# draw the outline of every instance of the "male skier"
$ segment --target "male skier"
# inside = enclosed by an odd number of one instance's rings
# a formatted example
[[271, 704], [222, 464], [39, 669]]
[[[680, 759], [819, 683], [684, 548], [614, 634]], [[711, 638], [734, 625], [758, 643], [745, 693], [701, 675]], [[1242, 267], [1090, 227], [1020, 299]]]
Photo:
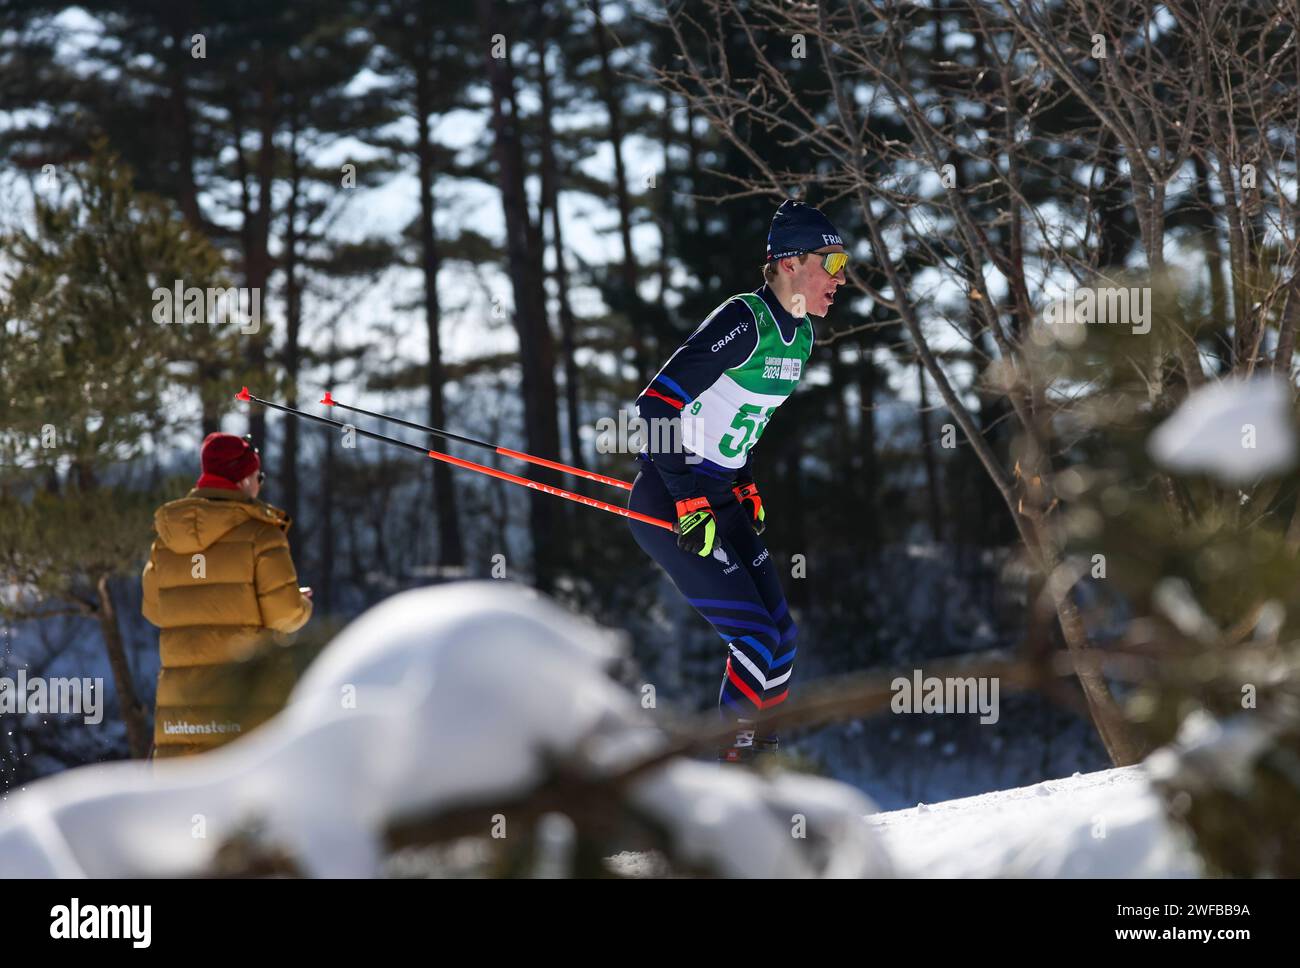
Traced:
[[635, 478], [628, 507], [643, 513], [677, 522], [677, 534], [633, 520], [629, 523], [636, 541], [668, 574], [680, 591], [727, 643], [728, 654], [719, 697], [720, 714], [736, 723], [735, 741], [718, 755], [724, 762], [748, 762], [758, 753], [775, 751], [778, 741], [774, 735], [755, 735], [760, 714], [787, 698], [797, 635], [774, 564], [759, 535], [765, 528], [765, 512], [751, 470], [751, 451], [778, 406], [791, 394], [802, 376], [815, 338], [809, 316], [824, 317], [844, 279], [848, 257], [839, 233], [821, 211], [789, 199], [778, 208], [769, 229], [763, 285], [755, 291], [732, 296], [714, 310], [668, 360], [637, 399], [637, 413], [653, 428], [676, 420], [681, 434], [648, 433], [649, 443], [636, 459], [649, 463]]

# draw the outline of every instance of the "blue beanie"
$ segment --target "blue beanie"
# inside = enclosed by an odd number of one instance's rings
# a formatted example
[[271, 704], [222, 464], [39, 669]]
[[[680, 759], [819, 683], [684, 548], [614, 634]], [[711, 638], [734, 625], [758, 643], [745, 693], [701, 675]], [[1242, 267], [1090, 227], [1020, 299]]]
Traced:
[[815, 208], [789, 198], [779, 207], [772, 220], [767, 241], [767, 260], [771, 261], [815, 250], [830, 245], [844, 245], [843, 240], [829, 219]]

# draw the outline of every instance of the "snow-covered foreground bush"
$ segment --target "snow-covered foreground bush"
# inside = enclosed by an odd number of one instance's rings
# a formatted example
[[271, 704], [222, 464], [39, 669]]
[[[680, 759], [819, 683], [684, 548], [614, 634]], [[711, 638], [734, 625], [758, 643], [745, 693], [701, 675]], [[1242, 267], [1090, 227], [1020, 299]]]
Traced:
[[[293, 868], [312, 876], [370, 876], [381, 870], [386, 854], [384, 832], [393, 821], [482, 804], [484, 837], [496, 822], [494, 805], [515, 801], [547, 776], [548, 764], [582, 762], [595, 771], [622, 769], [663, 742], [631, 693], [611, 679], [608, 670], [621, 656], [617, 641], [534, 594], [502, 583], [454, 584], [399, 594], [370, 610], [338, 636], [303, 677], [285, 710], [262, 729], [224, 748], [187, 761], [112, 764], [78, 769], [38, 782], [11, 799], [0, 825], [0, 874], [8, 876], [151, 876], [199, 874], [213, 870], [219, 852], [252, 830]], [[814, 777], [784, 776], [775, 781], [680, 758], [637, 779], [627, 791], [627, 806], [664, 830], [679, 864], [732, 876], [872, 876], [892, 873], [888, 859], [862, 818], [874, 808], [851, 787]], [[803, 824], [807, 837], [791, 836], [795, 824]]]
[[[411, 818], [482, 817], [470, 835], [490, 844], [492, 828], [504, 822], [507, 838], [528, 839], [530, 819], [515, 809], [561, 765], [590, 779], [626, 769], [667, 742], [633, 694], [609, 676], [623, 656], [618, 639], [520, 587], [483, 581], [401, 593], [370, 610], [335, 639], [299, 683], [285, 711], [260, 730], [224, 748], [192, 759], [84, 767], [38, 782], [10, 800], [0, 823], [0, 876], [163, 876], [228, 871], [231, 846], [249, 843], [279, 859], [278, 868], [316, 876], [371, 876], [403, 867], [385, 833]], [[1195, 874], [1196, 862], [1169, 828], [1143, 774], [1134, 768], [881, 816], [851, 785], [794, 773], [760, 774], [679, 757], [633, 778], [612, 807], [661, 832], [667, 854], [619, 853], [620, 843], [599, 842], [623, 873], [701, 871], [733, 876], [1143, 876]]]
[[1293, 394], [1288, 382], [1268, 375], [1247, 379], [1234, 379], [1208, 385], [1189, 395], [1179, 408], [1153, 432], [1147, 444], [1151, 455], [1160, 464], [1180, 474], [1206, 473], [1228, 486], [1249, 484], [1261, 478], [1281, 475], [1294, 466], [1297, 448], [1293, 415]]

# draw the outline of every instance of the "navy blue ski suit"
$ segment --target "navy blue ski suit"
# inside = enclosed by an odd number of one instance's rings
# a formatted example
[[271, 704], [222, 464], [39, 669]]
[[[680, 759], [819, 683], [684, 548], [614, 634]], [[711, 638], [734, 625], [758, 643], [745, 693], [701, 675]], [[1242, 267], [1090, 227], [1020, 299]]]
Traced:
[[[749, 458], [741, 469], [729, 469], [694, 455], [653, 448], [663, 440], [652, 433], [650, 446], [637, 457], [641, 464], [629, 500], [629, 508], [661, 519], [676, 520], [676, 501], [706, 495], [716, 518], [718, 542], [711, 556], [705, 558], [678, 548], [676, 533], [628, 519], [635, 540], [667, 573], [682, 594], [711, 625], [726, 644], [727, 655], [719, 698], [719, 710], [726, 719], [756, 720], [762, 710], [777, 705], [787, 697], [796, 649], [796, 632], [772, 557], [731, 488], [752, 481]], [[749, 308], [737, 299], [723, 307], [679, 348], [637, 399], [638, 414], [643, 420], [679, 418], [682, 409], [728, 369], [744, 363], [759, 339]], [[791, 338], [798, 323], [765, 285], [757, 291], [771, 309], [784, 335]], [[743, 323], [752, 337], [723, 340]]]

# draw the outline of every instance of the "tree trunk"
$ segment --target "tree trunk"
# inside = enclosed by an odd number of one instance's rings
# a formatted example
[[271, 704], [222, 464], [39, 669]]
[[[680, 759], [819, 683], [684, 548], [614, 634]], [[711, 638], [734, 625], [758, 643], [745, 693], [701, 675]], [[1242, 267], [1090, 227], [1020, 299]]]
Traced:
[[[324, 434], [325, 450], [321, 480], [319, 520], [317, 527], [319, 538], [319, 556], [318, 575], [321, 587], [318, 594], [320, 613], [329, 614], [333, 612], [335, 541], [334, 486], [336, 469], [335, 442], [339, 432], [335, 431]], [[338, 355], [337, 332], [336, 328], [331, 337], [327, 386], [334, 386]]]
[[1122, 269], [1133, 246], [1133, 239], [1125, 223], [1124, 214], [1128, 207], [1125, 193], [1117, 171], [1114, 135], [1105, 127], [1099, 132], [1098, 149], [1101, 180], [1094, 206], [1098, 229], [1097, 260], [1099, 270], [1105, 274], [1114, 269]]
[[657, 267], [658, 283], [658, 305], [661, 309], [667, 306], [667, 296], [670, 284], [670, 261], [669, 254], [673, 249], [672, 219], [674, 176], [671, 166], [670, 147], [674, 137], [672, 118], [672, 99], [670, 93], [664, 91], [664, 110], [660, 120], [660, 139], [663, 152], [663, 167], [658, 195], [659, 204], [657, 213], [660, 236], [660, 249]]
[[193, 168], [194, 154], [192, 120], [189, 106], [185, 66], [190, 59], [187, 49], [191, 26], [191, 3], [179, 3], [168, 9], [172, 16], [172, 48], [168, 56], [169, 102], [178, 166], [177, 202], [184, 218], [198, 232], [204, 231]]
[[934, 445], [933, 434], [930, 420], [928, 394], [926, 388], [924, 367], [918, 358], [917, 366], [919, 397], [919, 404], [917, 412], [921, 437], [921, 446], [926, 478], [927, 506], [933, 541], [938, 543], [943, 541], [943, 533], [938, 470], [933, 449]]
[[[416, 151], [419, 171], [420, 215], [419, 235], [423, 276], [428, 356], [426, 376], [430, 425], [446, 428], [445, 381], [440, 338], [440, 303], [437, 285], [440, 257], [434, 222], [433, 172], [434, 163], [429, 118], [432, 109], [430, 83], [430, 58], [428, 46], [431, 27], [427, 19], [427, 8], [421, 4], [420, 24], [421, 36], [415, 50], [417, 137]], [[436, 513], [439, 538], [438, 560], [441, 568], [464, 566], [464, 553], [451, 468], [443, 461], [433, 461], [433, 503]]]
[[[262, 54], [260, 69], [258, 119], [260, 143], [256, 169], [258, 207], [255, 212], [245, 212], [245, 221], [251, 220], [247, 227], [245, 255], [245, 279], [248, 287], [265, 295], [272, 268], [269, 246], [273, 187], [275, 169], [276, 91], [273, 66], [265, 62], [267, 55]], [[267, 322], [263, 320], [258, 332], [247, 334], [246, 362], [253, 374], [266, 371]], [[249, 412], [249, 430], [255, 445], [262, 449], [263, 460], [266, 461], [266, 414], [264, 408], [253, 406]]]
[[96, 615], [101, 629], [132, 757], [141, 760], [148, 755], [151, 739], [146, 712], [137, 696], [117, 618], [116, 610], [109, 584], [110, 575], [104, 574], [97, 579], [97, 603]]
[[[546, 318], [539, 229], [528, 212], [523, 151], [514, 94], [514, 73], [510, 58], [487, 57], [487, 69], [490, 81], [495, 155], [506, 223], [507, 255], [515, 302], [514, 320], [520, 343], [524, 415], [528, 442], [533, 454], [554, 459], [559, 453], [554, 348]], [[553, 499], [537, 491], [530, 491], [530, 530], [532, 535], [535, 583], [540, 590], [549, 591], [554, 581], [556, 556]], [[479, 24], [485, 38], [500, 31], [502, 21], [492, 0], [475, 0]], [[555, 479], [553, 475], [537, 474], [539, 478]]]
[[541, 177], [544, 209], [550, 213], [560, 325], [562, 366], [564, 374], [566, 403], [566, 423], [571, 462], [579, 467], [584, 465], [580, 436], [579, 377], [575, 357], [575, 322], [568, 293], [569, 285], [559, 205], [559, 172], [554, 147], [554, 134], [552, 122], [553, 105], [550, 80], [543, 51], [539, 57], [539, 83], [541, 103], [542, 160]]
[[631, 239], [631, 206], [622, 149], [623, 145], [623, 127], [622, 108], [618, 101], [615, 77], [609, 58], [609, 49], [606, 28], [600, 15], [599, 0], [591, 0], [589, 5], [595, 17], [594, 31], [600, 60], [601, 96], [607, 112], [609, 139], [613, 150], [614, 170], [614, 187], [619, 215], [619, 228], [623, 249], [623, 259], [621, 267], [622, 297], [631, 333], [631, 342], [638, 386], [644, 386], [647, 381], [642, 309], [637, 287], [638, 275]]
[[[1095, 727], [1115, 766], [1128, 766], [1139, 762], [1144, 758], [1146, 751], [1128, 723], [1122, 709], [1111, 692], [1103, 674], [1097, 668], [1079, 667], [1076, 672]], [[1055, 607], [1064, 640], [1072, 655], [1086, 660], [1093, 649], [1089, 642], [1084, 624], [1076, 606], [1067, 591], [1056, 595]]]
[[1292, 387], [1291, 373], [1297, 323], [1300, 319], [1300, 274], [1293, 276], [1289, 284], [1279, 327], [1279, 333], [1273, 367], [1274, 371], [1282, 376]]
[[[290, 119], [291, 139], [289, 151], [290, 191], [287, 201], [284, 259], [286, 294], [286, 332], [283, 356], [287, 387], [287, 406], [298, 407], [297, 383], [301, 361], [300, 335], [301, 321], [301, 286], [298, 274], [298, 250], [299, 240], [297, 224], [301, 175], [298, 147], [298, 120], [295, 107]], [[298, 449], [298, 419], [289, 419], [284, 422], [283, 454], [276, 467], [276, 479], [281, 486], [283, 507], [291, 519], [297, 519], [299, 511], [299, 488], [297, 471]]]
[[[849, 445], [848, 422], [848, 413], [845, 398], [849, 382], [846, 375], [846, 367], [841, 355], [842, 342], [836, 341], [828, 346], [831, 375], [831, 413], [833, 426], [834, 458], [838, 476], [851, 478], [853, 471], [853, 448]], [[846, 482], [849, 488], [852, 484], [851, 479]]]
[[[805, 504], [802, 485], [804, 479], [801, 473], [802, 435], [794, 434], [789, 439], [789, 449], [786, 454], [784, 480], [788, 486], [789, 503], [787, 511], [789, 534], [806, 535]], [[805, 577], [795, 579], [789, 584], [791, 602], [801, 608], [813, 608], [814, 585], [805, 572]]]
[[[184, 3], [171, 7], [173, 45], [168, 58], [169, 100], [178, 164], [177, 201], [183, 216], [195, 233], [207, 234], [198, 200], [198, 191], [194, 173], [193, 123], [190, 108], [185, 66], [190, 59], [187, 52], [192, 20], [192, 4]], [[205, 329], [198, 343], [206, 349], [196, 361], [201, 409], [201, 437], [220, 430], [222, 401], [211, 391], [221, 380], [221, 364], [206, 347], [212, 342], [210, 331]]]
[[1228, 287], [1224, 269], [1223, 256], [1209, 183], [1209, 171], [1202, 157], [1194, 152], [1191, 159], [1196, 173], [1197, 207], [1195, 222], [1200, 228], [1207, 266], [1211, 298], [1211, 318], [1217, 325], [1226, 322], [1227, 312]]
[[859, 419], [858, 449], [861, 457], [861, 472], [856, 485], [860, 497], [865, 531], [864, 536], [868, 547], [874, 550], [879, 542], [877, 513], [878, 503], [878, 473], [876, 455], [876, 437], [875, 406], [877, 373], [870, 346], [865, 343], [859, 347], [860, 359], [858, 371], [858, 382], [861, 413]]

